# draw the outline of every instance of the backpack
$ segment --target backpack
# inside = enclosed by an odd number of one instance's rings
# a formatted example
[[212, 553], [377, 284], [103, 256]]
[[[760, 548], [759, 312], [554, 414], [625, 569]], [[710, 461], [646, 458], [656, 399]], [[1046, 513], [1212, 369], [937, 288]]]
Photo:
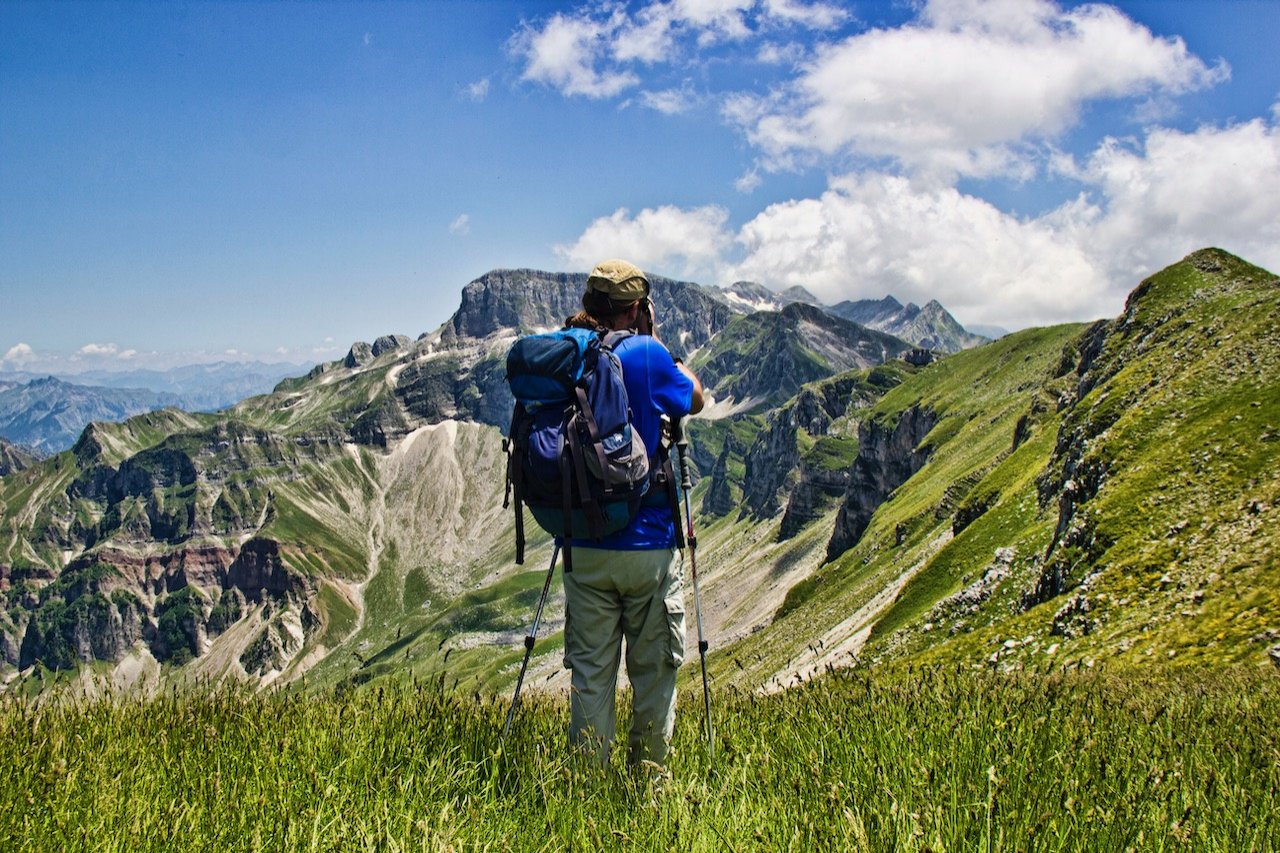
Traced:
[[507, 379], [515, 401], [509, 432], [503, 447], [508, 456], [505, 509], [514, 498], [517, 542], [516, 563], [523, 563], [525, 543], [522, 506], [527, 505], [539, 527], [563, 539], [566, 572], [571, 570], [570, 538], [601, 538], [624, 529], [635, 517], [653, 481], [649, 452], [631, 422], [631, 412], [620, 361], [613, 349], [632, 332], [569, 328], [520, 338], [512, 346], [507, 355]]

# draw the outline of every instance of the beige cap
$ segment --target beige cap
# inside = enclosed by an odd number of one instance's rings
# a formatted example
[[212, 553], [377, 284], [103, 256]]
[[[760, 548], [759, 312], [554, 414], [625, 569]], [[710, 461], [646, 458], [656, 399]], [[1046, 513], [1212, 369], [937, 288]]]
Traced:
[[643, 272], [636, 266], [624, 260], [615, 259], [602, 262], [595, 267], [590, 274], [587, 283], [587, 289], [604, 293], [616, 302], [631, 302], [649, 296], [650, 285]]

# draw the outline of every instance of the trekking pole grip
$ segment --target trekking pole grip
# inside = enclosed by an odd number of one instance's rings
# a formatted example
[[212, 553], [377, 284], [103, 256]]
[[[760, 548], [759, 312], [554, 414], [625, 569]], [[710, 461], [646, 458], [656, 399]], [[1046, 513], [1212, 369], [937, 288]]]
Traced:
[[677, 448], [681, 472], [680, 488], [687, 494], [692, 488], [691, 478], [688, 463], [688, 440], [683, 431], [681, 419], [677, 418], [671, 421], [671, 430], [673, 441]]

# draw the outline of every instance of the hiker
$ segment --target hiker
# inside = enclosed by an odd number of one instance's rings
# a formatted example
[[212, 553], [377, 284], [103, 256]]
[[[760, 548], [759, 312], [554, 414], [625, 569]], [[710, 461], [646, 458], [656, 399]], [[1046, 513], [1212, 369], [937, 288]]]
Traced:
[[[572, 671], [570, 738], [606, 764], [615, 734], [615, 697], [621, 646], [625, 637], [627, 673], [633, 690], [633, 718], [628, 738], [628, 762], [664, 764], [674, 726], [676, 673], [683, 660], [685, 639], [682, 556], [675, 543], [678, 520], [666, 495], [652, 495], [627, 527], [601, 539], [572, 539], [572, 571], [564, 575], [566, 603], [565, 666]], [[702, 410], [704, 390], [696, 376], [667, 350], [657, 337], [649, 282], [641, 270], [624, 260], [603, 261], [590, 274], [582, 300], [584, 310], [566, 320], [566, 327], [635, 331], [616, 346], [632, 411], [632, 424], [652, 456], [661, 445], [663, 416], [675, 420]]]

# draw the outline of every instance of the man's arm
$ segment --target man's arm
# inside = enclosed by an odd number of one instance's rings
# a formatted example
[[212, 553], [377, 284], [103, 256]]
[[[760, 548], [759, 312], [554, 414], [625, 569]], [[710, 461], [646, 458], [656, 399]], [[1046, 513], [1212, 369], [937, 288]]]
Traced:
[[693, 385], [689, 414], [696, 414], [702, 410], [704, 406], [704, 392], [702, 384], [696, 375], [681, 361], [676, 361], [676, 367], [688, 378], [692, 381]]
[[[650, 336], [656, 341], [661, 342], [657, 335], [657, 328], [652, 301], [646, 299], [636, 308], [633, 321], [634, 327], [639, 334]], [[704, 408], [704, 392], [702, 384], [695, 374], [680, 360], [675, 359], [675, 365], [680, 372], [691, 381], [693, 386], [689, 414], [696, 414]]]

